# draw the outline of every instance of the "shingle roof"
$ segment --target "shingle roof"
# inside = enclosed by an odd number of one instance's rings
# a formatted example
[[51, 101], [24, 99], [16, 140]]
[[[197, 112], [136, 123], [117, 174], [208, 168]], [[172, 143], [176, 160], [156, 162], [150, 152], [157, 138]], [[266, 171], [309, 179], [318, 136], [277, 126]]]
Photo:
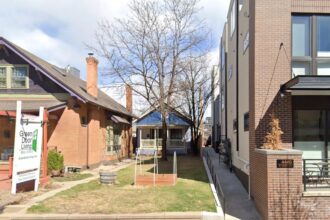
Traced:
[[[137, 126], [160, 126], [162, 125], [162, 121], [161, 114], [159, 111], [153, 111], [151, 112], [150, 112], [143, 117], [137, 120], [136, 123]], [[168, 116], [166, 119], [167, 124], [170, 126], [190, 126], [191, 122], [190, 120], [186, 118], [179, 114], [172, 112], [171, 111], [168, 115]]]
[[1, 37], [0, 38], [0, 43], [3, 42], [12, 49], [17, 52], [25, 58], [31, 63], [32, 63], [45, 72], [52, 78], [68, 89], [72, 93], [76, 95], [80, 98], [87, 102], [91, 102], [92, 103], [100, 106], [117, 113], [132, 117], [136, 117], [132, 113], [128, 112], [126, 108], [114, 100], [106, 94], [99, 89], [98, 92], [98, 97], [96, 98], [87, 93], [86, 88], [86, 81], [79, 78], [70, 73], [66, 72], [65, 70], [54, 65], [49, 63], [33, 54]]

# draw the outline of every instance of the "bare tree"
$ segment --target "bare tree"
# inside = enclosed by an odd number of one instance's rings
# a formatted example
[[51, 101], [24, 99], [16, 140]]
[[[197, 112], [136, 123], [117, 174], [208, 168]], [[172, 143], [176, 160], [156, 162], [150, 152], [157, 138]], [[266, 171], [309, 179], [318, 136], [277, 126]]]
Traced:
[[209, 62], [208, 53], [188, 57], [182, 69], [181, 80], [181, 93], [182, 107], [185, 111], [189, 113], [192, 121], [191, 132], [191, 146], [194, 153], [197, 154], [199, 153], [198, 144], [199, 138], [202, 132], [201, 127], [205, 113], [211, 99], [213, 90], [214, 89], [211, 85], [211, 75], [209, 67]]
[[203, 42], [205, 38], [204, 24], [196, 16], [198, 12], [197, 3], [198, 0], [132, 0], [129, 5], [130, 12], [128, 16], [122, 19], [117, 19], [112, 23], [106, 20], [99, 23], [99, 28], [96, 34], [96, 45], [88, 47], [109, 62], [109, 73], [113, 78], [131, 86], [134, 92], [144, 98], [150, 106], [160, 111], [162, 118], [162, 158], [166, 160], [167, 125], [166, 118], [168, 114], [168, 106], [172, 106], [173, 95], [177, 90], [177, 82], [179, 74], [182, 72], [181, 65], [186, 59], [192, 51], [199, 51], [203, 46]]

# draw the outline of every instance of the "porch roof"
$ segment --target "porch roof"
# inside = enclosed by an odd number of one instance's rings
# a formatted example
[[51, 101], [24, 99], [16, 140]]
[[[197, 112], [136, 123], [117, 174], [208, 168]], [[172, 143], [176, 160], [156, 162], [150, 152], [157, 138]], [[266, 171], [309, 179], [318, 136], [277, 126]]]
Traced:
[[[66, 102], [64, 102], [57, 100], [23, 100], [22, 103], [22, 111], [38, 111], [41, 106], [49, 110], [52, 109], [65, 105], [66, 105]], [[0, 111], [16, 111], [17, 100], [6, 100], [5, 102], [3, 101], [0, 102]]]
[[[160, 126], [162, 125], [162, 121], [161, 114], [159, 111], [152, 111], [152, 112], [137, 120], [136, 123], [137, 126]], [[173, 125], [180, 126], [190, 126], [190, 121], [172, 112], [171, 111], [166, 119], [166, 121], [169, 126]]]
[[315, 90], [330, 90], [330, 76], [315, 76], [307, 75], [309, 76], [303, 75], [305, 76], [297, 76], [287, 82], [281, 86], [281, 92], [296, 90], [310, 90], [308, 91]]

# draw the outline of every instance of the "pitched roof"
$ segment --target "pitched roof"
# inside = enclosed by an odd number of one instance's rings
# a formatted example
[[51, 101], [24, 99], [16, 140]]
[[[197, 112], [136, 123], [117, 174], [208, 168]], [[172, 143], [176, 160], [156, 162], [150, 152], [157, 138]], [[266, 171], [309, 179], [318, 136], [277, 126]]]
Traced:
[[[139, 126], [161, 126], [162, 124], [161, 114], [159, 111], [153, 110], [154, 111], [150, 111], [142, 117], [136, 120], [136, 125]], [[174, 111], [170, 111], [166, 120], [166, 121], [169, 126], [173, 125], [178, 126], [190, 126], [191, 124], [192, 123], [190, 119], [179, 113]]]
[[126, 108], [117, 102], [99, 89], [98, 90], [98, 97], [96, 98], [87, 93], [86, 86], [86, 81], [83, 80], [66, 71], [66, 70], [53, 65], [20, 47], [16, 45], [4, 38], [0, 36], [0, 44], [4, 44], [10, 49], [17, 53], [18, 55], [29, 63], [41, 72], [47, 75], [47, 76], [58, 84], [72, 95], [75, 96], [85, 102], [89, 102], [94, 104], [105, 108], [111, 111], [131, 117], [135, 117], [132, 113], [128, 112]]

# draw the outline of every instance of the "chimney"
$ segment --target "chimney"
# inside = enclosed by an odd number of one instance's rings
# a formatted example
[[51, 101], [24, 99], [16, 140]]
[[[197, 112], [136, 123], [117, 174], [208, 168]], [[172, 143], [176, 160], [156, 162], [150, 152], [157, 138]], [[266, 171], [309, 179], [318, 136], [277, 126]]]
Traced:
[[131, 114], [132, 112], [132, 89], [130, 85], [126, 85], [125, 88], [126, 92], [125, 90], [126, 96], [126, 108]]
[[91, 95], [96, 98], [97, 98], [98, 94], [98, 85], [97, 87], [98, 79], [98, 61], [94, 56], [93, 58], [93, 53], [88, 53], [89, 56], [86, 58], [87, 68], [87, 93]]

